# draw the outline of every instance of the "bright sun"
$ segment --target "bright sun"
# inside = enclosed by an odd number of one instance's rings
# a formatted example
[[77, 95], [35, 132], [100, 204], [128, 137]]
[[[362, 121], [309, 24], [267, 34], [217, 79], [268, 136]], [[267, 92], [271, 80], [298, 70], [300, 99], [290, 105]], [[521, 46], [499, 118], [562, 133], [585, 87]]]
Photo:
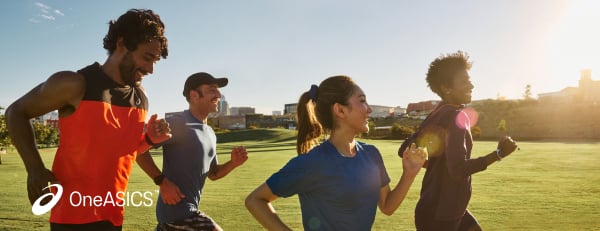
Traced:
[[598, 76], [597, 73], [600, 73], [600, 30], [598, 24], [600, 21], [600, 1], [589, 0], [587, 1], [569, 1], [565, 6], [564, 11], [550, 36], [550, 41], [547, 46], [547, 53], [549, 72], [554, 72], [559, 76], [571, 78], [577, 78], [572, 81], [577, 81], [579, 76], [575, 75], [582, 69], [592, 69], [592, 76]]

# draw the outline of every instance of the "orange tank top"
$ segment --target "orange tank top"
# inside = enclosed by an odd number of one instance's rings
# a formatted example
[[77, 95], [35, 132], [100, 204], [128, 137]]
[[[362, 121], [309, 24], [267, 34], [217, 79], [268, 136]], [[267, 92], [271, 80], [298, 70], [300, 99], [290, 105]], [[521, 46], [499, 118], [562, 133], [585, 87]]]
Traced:
[[63, 193], [58, 203], [51, 211], [50, 222], [68, 224], [81, 224], [106, 220], [117, 226], [121, 226], [123, 222], [124, 210], [122, 199], [126, 189], [129, 175], [132, 169], [142, 135], [148, 106], [146, 95], [141, 87], [133, 87], [120, 85], [111, 80], [100, 68], [98, 62], [77, 71], [85, 77], [86, 85], [85, 94], [75, 112], [71, 115], [59, 119], [60, 140], [58, 149], [52, 167], [55, 176], [63, 188]]

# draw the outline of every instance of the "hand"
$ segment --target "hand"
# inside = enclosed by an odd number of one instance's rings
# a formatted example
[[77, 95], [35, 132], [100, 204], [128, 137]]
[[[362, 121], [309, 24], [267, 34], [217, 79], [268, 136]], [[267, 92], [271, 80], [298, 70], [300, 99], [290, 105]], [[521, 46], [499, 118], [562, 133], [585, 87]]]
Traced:
[[171, 138], [172, 137], [171, 132], [171, 128], [170, 130], [169, 125], [164, 118], [160, 119], [157, 119], [157, 114], [153, 114], [150, 118], [146, 126], [146, 133], [152, 142], [152, 143], [157, 144], [161, 143]]
[[426, 162], [428, 158], [428, 153], [426, 148], [417, 147], [415, 143], [412, 143], [411, 146], [404, 151], [402, 160], [403, 166], [403, 171], [407, 171], [416, 174]]
[[248, 158], [248, 154], [245, 146], [237, 146], [232, 149], [231, 156], [231, 163], [236, 167], [242, 165]]
[[[38, 171], [33, 171], [28, 173], [27, 182], [27, 187], [29, 200], [32, 205], [38, 198], [47, 193], [50, 193], [50, 191], [47, 187], [49, 183], [56, 182], [56, 179], [51, 171], [45, 168]], [[46, 197], [40, 204], [44, 205], [50, 201], [53, 197]]]
[[178, 203], [182, 198], [185, 198], [185, 195], [180, 191], [179, 187], [172, 182], [167, 178], [165, 177], [162, 182], [159, 186], [160, 188], [160, 192], [162, 199], [164, 203], [170, 205], [174, 205]]
[[497, 149], [500, 150], [499, 156], [500, 154], [502, 158], [503, 158], [509, 155], [517, 149], [517, 146], [515, 141], [509, 136], [504, 136], [506, 137], [501, 138], [499, 142], [498, 143]]

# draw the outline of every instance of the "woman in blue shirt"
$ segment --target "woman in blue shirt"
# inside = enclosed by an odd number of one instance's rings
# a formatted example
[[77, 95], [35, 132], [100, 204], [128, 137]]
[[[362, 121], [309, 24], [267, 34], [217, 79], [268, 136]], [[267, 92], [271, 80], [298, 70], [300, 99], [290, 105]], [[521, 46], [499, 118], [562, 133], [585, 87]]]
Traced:
[[[299, 155], [291, 160], [280, 170], [272, 175], [267, 181], [252, 192], [246, 199], [246, 206], [255, 218], [268, 230], [290, 230], [276, 214], [270, 203], [279, 197], [287, 197], [298, 194], [301, 206], [304, 230], [370, 230], [374, 221], [377, 207], [385, 214], [390, 215], [397, 209], [405, 197], [414, 179], [427, 157], [426, 151], [413, 146], [404, 153], [410, 158], [403, 158], [403, 173], [396, 187], [392, 190], [389, 185], [390, 181], [380, 153], [375, 147], [355, 140], [356, 135], [369, 131], [368, 123], [369, 115], [372, 111], [366, 100], [366, 96], [359, 86], [355, 84], [351, 78], [346, 76], [333, 76], [323, 81], [319, 86], [313, 85], [309, 91], [302, 94], [298, 104], [298, 126], [297, 149]], [[319, 144], [319, 140], [326, 131], [329, 135], [328, 139]]]

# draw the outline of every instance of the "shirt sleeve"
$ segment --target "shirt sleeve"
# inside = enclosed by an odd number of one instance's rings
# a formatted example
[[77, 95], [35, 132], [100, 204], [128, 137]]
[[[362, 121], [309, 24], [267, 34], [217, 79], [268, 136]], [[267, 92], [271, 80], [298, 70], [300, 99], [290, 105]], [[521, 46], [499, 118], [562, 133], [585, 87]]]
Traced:
[[[455, 116], [451, 117], [455, 120], [449, 123], [446, 138], [446, 157], [448, 172], [451, 178], [458, 180], [463, 179], [477, 172], [483, 171], [488, 167], [483, 157], [472, 159], [470, 158], [471, 154], [469, 148], [468, 150], [467, 142], [472, 142], [465, 137], [471, 136], [469, 129], [470, 125], [463, 127], [459, 127], [454, 121], [469, 121], [467, 116], [464, 112], [460, 111]], [[461, 117], [463, 118], [456, 118]]]
[[185, 127], [185, 122], [182, 117], [176, 115], [171, 117], [166, 118], [167, 123], [169, 124], [169, 128], [171, 129], [171, 133], [172, 137], [169, 139], [161, 143], [157, 144], [156, 144], [152, 147], [157, 148], [161, 146], [175, 143], [178, 138], [183, 137], [185, 136], [186, 126]]
[[379, 171], [380, 181], [381, 183], [380, 187], [388, 186], [391, 181], [391, 180], [387, 172], [382, 156], [378, 149], [374, 146], [371, 146], [372, 153], [369, 153], [375, 158]]
[[274, 194], [280, 197], [287, 197], [306, 191], [310, 188], [311, 182], [313, 182], [316, 177], [312, 174], [310, 157], [309, 159], [307, 153], [293, 158], [280, 170], [267, 179], [266, 183]]

